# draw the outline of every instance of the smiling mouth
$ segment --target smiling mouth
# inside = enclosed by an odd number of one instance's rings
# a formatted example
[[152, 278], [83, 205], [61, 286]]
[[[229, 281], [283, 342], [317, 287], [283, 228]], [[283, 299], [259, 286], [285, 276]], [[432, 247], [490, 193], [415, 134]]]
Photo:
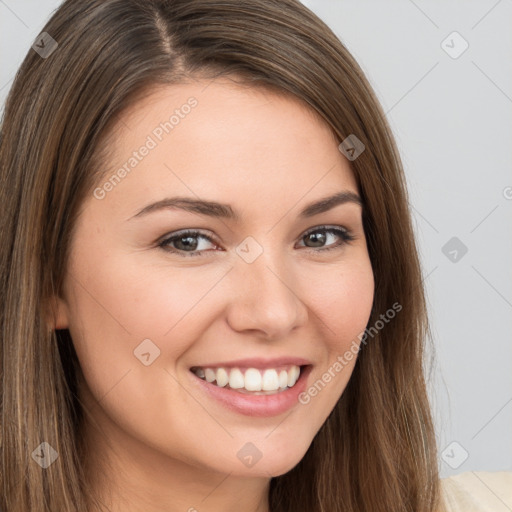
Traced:
[[235, 367], [231, 368], [221, 367], [193, 367], [189, 370], [199, 378], [209, 383], [218, 387], [229, 389], [245, 394], [260, 395], [269, 395], [279, 393], [293, 387], [299, 379], [301, 372], [306, 366], [287, 365], [282, 367], [261, 369], [253, 368], [241, 368]]

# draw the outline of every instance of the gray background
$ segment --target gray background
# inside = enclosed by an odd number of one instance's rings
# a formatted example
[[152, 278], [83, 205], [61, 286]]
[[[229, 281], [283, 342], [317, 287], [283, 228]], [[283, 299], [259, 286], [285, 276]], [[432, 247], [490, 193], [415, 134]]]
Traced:
[[[379, 97], [396, 137], [406, 171], [428, 298], [436, 358], [429, 389], [437, 428], [441, 477], [471, 471], [512, 470], [512, 153], [512, 29], [512, 0], [455, 1], [437, 0], [304, 0], [305, 4], [330, 26], [359, 62]], [[17, 68], [52, 11], [61, 3], [57, 0], [0, 0], [0, 102], [2, 108]], [[458, 55], [464, 43], [470, 44], [466, 51]]]

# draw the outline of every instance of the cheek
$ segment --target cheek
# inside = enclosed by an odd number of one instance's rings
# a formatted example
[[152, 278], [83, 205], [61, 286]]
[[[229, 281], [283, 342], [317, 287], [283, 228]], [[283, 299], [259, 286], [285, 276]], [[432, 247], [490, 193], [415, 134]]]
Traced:
[[[89, 393], [101, 405], [100, 409], [127, 432], [144, 439], [147, 444], [155, 443], [161, 447], [169, 444], [169, 431], [182, 432], [193, 421], [194, 415], [199, 417], [205, 413], [174, 377], [174, 364], [208, 326], [209, 313], [213, 305], [207, 293], [226, 272], [219, 268], [203, 272], [198, 269], [184, 269], [138, 264], [133, 256], [119, 256], [111, 263], [99, 250], [81, 254], [80, 264], [69, 267], [74, 277], [68, 281], [65, 289], [69, 304], [70, 315], [69, 328]], [[182, 458], [197, 449], [193, 446], [180, 447]], [[86, 403], [91, 410], [98, 411], [97, 404], [91, 400]], [[145, 366], [143, 353], [149, 353], [149, 364]], [[145, 343], [143, 352], [138, 349]], [[174, 410], [179, 406], [180, 415]]]
[[345, 351], [347, 346], [363, 332], [367, 325], [371, 312], [374, 295], [374, 283], [373, 274], [369, 260], [362, 257], [359, 262], [351, 266], [347, 265], [337, 269], [331, 268], [316, 273], [315, 281], [318, 285], [307, 292], [314, 307], [315, 315], [321, 320], [325, 335], [325, 339], [329, 346], [330, 352], [335, 352]]
[[70, 281], [72, 288], [72, 316], [83, 320], [90, 330], [101, 333], [101, 338], [112, 337], [134, 341], [153, 337], [157, 339], [173, 336], [173, 331], [181, 331], [192, 324], [199, 326], [201, 319], [212, 308], [207, 295], [228, 269], [208, 267], [183, 268], [163, 264], [147, 263], [148, 257], [144, 253], [136, 254], [116, 254], [115, 261], [99, 251], [90, 251], [89, 257], [81, 257], [78, 265], [71, 267], [71, 272], [77, 278]]
[[318, 420], [313, 428], [319, 428], [340, 397], [349, 381], [356, 363], [362, 334], [367, 326], [372, 307], [374, 294], [374, 280], [369, 258], [361, 257], [356, 264], [337, 269], [329, 268], [323, 275], [317, 273], [319, 286], [312, 300], [315, 305], [315, 317], [318, 317], [324, 336], [323, 340], [324, 344], [323, 356], [310, 378], [309, 386], [298, 400], [309, 409]]
[[[117, 254], [115, 260], [108, 257], [108, 249], [102, 253], [97, 246], [95, 250], [84, 250], [69, 268], [73, 278], [68, 281], [66, 289], [70, 307], [69, 329], [85, 379], [95, 398], [115, 395], [112, 391], [122, 380], [121, 389], [125, 389], [134, 379], [140, 383], [129, 394], [133, 399], [137, 396], [136, 389], [164, 389], [162, 379], [168, 388], [170, 376], [163, 369], [173, 370], [180, 358], [208, 328], [219, 307], [218, 297], [214, 289], [229, 269], [218, 266], [179, 268], [163, 264], [149, 265], [144, 261], [144, 255], [129, 255]], [[150, 366], [143, 365], [149, 358]], [[156, 377], [156, 370], [162, 374]]]

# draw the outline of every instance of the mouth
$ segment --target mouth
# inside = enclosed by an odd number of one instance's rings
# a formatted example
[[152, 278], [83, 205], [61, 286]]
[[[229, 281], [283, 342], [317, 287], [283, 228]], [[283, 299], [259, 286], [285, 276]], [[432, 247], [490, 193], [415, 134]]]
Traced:
[[189, 369], [196, 377], [214, 386], [231, 390], [242, 394], [257, 395], [272, 395], [280, 393], [294, 387], [305, 369], [309, 365], [305, 365], [287, 364], [289, 365], [276, 365], [272, 367], [263, 368], [236, 366], [232, 367], [220, 366], [195, 366]]
[[252, 417], [273, 417], [286, 412], [300, 405], [299, 397], [306, 387], [313, 368], [312, 361], [296, 357], [285, 356], [271, 359], [263, 358], [240, 359], [235, 361], [209, 362], [203, 365], [197, 365], [189, 368], [190, 382], [205, 400], [211, 400], [234, 413]]

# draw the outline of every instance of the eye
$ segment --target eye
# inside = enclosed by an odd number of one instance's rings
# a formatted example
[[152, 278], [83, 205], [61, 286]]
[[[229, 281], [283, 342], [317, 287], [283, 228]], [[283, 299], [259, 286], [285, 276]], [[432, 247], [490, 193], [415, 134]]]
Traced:
[[[301, 238], [301, 240], [308, 240], [314, 244], [318, 244], [320, 245], [306, 246], [307, 248], [317, 252], [331, 250], [339, 248], [356, 239], [346, 228], [335, 226], [319, 226], [307, 231]], [[328, 240], [328, 235], [335, 238], [338, 237], [339, 241], [333, 244], [324, 245]]]
[[[204, 256], [208, 249], [204, 248], [198, 240], [204, 240], [217, 247], [211, 237], [197, 230], [184, 230], [164, 239], [157, 244], [159, 247], [168, 252], [175, 253], [185, 257], [194, 256]], [[308, 231], [301, 237], [301, 241], [306, 239], [316, 245], [310, 246], [302, 246], [315, 252], [325, 251], [340, 248], [356, 238], [347, 229], [340, 226], [318, 226]], [[334, 243], [324, 246], [328, 240], [328, 235], [333, 238], [338, 237], [339, 241]]]
[[212, 238], [198, 231], [192, 230], [185, 230], [165, 239], [158, 243], [158, 247], [160, 247], [168, 252], [177, 253], [187, 257], [190, 256], [202, 256], [205, 251], [205, 248], [200, 248], [201, 244], [197, 240], [198, 238], [212, 242]]

